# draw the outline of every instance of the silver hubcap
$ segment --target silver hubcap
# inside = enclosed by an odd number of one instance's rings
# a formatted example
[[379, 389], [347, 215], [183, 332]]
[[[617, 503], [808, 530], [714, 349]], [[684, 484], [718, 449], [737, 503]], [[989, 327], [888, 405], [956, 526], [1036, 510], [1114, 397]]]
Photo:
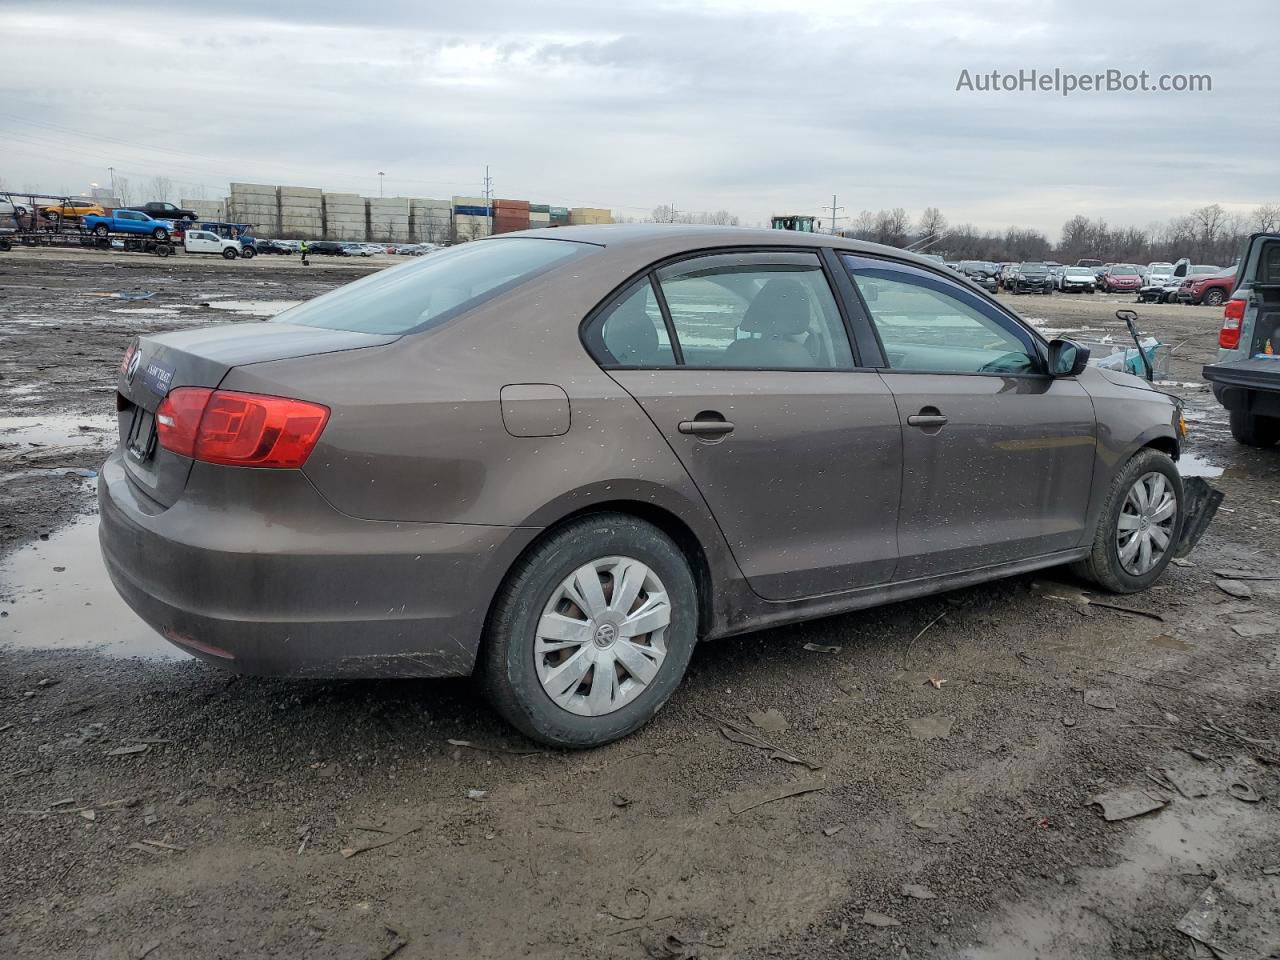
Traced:
[[1168, 479], [1162, 473], [1150, 472], [1139, 478], [1128, 491], [1117, 522], [1116, 543], [1121, 566], [1132, 575], [1139, 576], [1147, 573], [1161, 560], [1170, 544], [1177, 512], [1177, 502]]
[[539, 620], [534, 647], [535, 664], [539, 680], [552, 701], [569, 712], [584, 716], [599, 716], [614, 712], [636, 698], [656, 678], [667, 652], [666, 640], [672, 614], [666, 589], [652, 569], [634, 558], [616, 556], [598, 559], [575, 570], [553, 592]]

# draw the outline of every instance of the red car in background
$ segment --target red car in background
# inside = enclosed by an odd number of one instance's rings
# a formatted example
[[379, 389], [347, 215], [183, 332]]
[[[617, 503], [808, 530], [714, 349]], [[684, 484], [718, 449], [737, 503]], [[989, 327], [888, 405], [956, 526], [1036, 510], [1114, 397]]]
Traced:
[[1136, 266], [1129, 264], [1111, 264], [1100, 277], [1098, 283], [1098, 289], [1105, 293], [1124, 292], [1136, 292], [1142, 284], [1141, 274]]
[[1233, 267], [1208, 276], [1190, 276], [1181, 284], [1176, 295], [1179, 302], [1190, 304], [1221, 305], [1228, 299], [1235, 285], [1237, 268]]

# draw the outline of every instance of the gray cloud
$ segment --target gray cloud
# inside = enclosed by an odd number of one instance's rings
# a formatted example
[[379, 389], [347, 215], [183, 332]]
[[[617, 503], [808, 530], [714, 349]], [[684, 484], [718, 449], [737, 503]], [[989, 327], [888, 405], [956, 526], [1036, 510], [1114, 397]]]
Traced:
[[[940, 206], [951, 219], [996, 228], [1015, 223], [1055, 231], [1076, 212], [1142, 225], [1212, 201], [1243, 209], [1275, 200], [1272, 165], [1279, 139], [1267, 64], [1280, 21], [1280, 7], [1269, 0], [1245, 0], [1223, 15], [1199, 2], [1043, 2], [813, 2], [789, 9], [761, 0], [603, 4], [577, 0], [442, 5], [405, 2], [181, 5], [121, 0], [112, 3], [7, 3], [7, 68], [0, 80], [1, 176], [10, 186], [79, 191], [113, 167], [138, 182], [164, 174], [189, 191], [217, 195], [232, 180], [306, 184], [372, 193], [383, 169], [389, 192], [430, 196], [478, 193], [484, 164], [492, 164], [499, 194], [642, 215], [659, 202], [691, 210], [729, 208], [751, 223], [776, 212], [814, 212], [834, 191], [852, 214], [863, 208]], [[1213, 74], [1212, 94], [956, 93], [959, 72], [1055, 68], [1082, 73], [1106, 70]], [[43, 52], [67, 34], [90, 39], [51, 76]]]

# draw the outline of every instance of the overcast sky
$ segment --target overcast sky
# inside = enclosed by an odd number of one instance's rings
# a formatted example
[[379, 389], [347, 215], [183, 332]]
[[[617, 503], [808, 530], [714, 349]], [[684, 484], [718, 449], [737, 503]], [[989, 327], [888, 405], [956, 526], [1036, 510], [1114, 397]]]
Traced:
[[[1076, 0], [840, 0], [789, 5], [781, 0], [501, 0], [429, 2], [418, 0], [178, 3], [3, 0], [5, 68], [0, 74], [0, 182], [12, 189], [77, 192], [108, 181], [111, 166], [137, 189], [157, 174], [170, 177], [182, 197], [221, 198], [230, 180], [313, 186], [377, 196], [379, 170], [388, 195], [443, 197], [480, 194], [485, 163], [491, 164], [495, 195], [572, 206], [600, 206], [637, 218], [666, 202], [688, 211], [730, 210], [750, 224], [782, 212], [818, 213], [834, 192], [847, 213], [902, 205], [915, 219], [926, 205], [938, 205], [953, 223], [1036, 226], [1056, 239], [1062, 222], [1077, 212], [1139, 227], [1214, 201], [1240, 213], [1280, 199], [1275, 47], [1280, 35], [1280, 2], [1080, 2]], [[1020, 69], [1211, 74], [1212, 93], [956, 92], [959, 76]]]

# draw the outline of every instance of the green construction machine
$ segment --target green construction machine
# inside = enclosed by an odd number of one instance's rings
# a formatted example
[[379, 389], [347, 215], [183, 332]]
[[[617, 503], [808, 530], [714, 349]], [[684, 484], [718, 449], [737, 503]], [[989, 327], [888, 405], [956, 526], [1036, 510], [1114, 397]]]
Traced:
[[816, 232], [815, 227], [816, 217], [804, 215], [782, 215], [772, 217], [771, 222], [772, 229], [812, 233]]

